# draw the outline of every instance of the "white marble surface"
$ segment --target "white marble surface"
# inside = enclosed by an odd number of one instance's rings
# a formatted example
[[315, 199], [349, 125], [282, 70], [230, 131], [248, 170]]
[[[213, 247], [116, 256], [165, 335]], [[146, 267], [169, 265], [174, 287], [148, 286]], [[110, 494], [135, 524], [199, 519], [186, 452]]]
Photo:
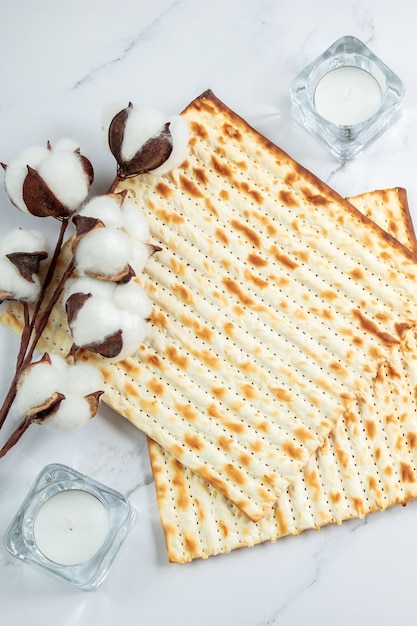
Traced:
[[[24, 147], [69, 135], [79, 141], [96, 168], [95, 192], [103, 192], [113, 177], [114, 163], [106, 147], [100, 128], [103, 107], [113, 100], [132, 101], [176, 113], [208, 87], [259, 130], [342, 194], [351, 195], [380, 187], [406, 186], [411, 206], [417, 208], [417, 88], [415, 58], [417, 10], [411, 0], [314, 0], [151, 0], [40, 0], [0, 1], [0, 160], [7, 163]], [[93, 593], [78, 591], [13, 559], [0, 546], [0, 619], [2, 624], [112, 625], [116, 623], [152, 625], [286, 626], [303, 624], [387, 624], [415, 623], [415, 579], [417, 502], [374, 515], [366, 520], [352, 522], [211, 559], [181, 566], [167, 562], [143, 434], [103, 405], [98, 416], [84, 430], [63, 437], [34, 426], [15, 449], [0, 462], [0, 538], [39, 471], [50, 462], [63, 462], [127, 494], [138, 513], [138, 520], [103, 586]], [[287, 86], [294, 75], [336, 39], [350, 33], [368, 44], [405, 82], [407, 91], [402, 120], [358, 159], [342, 167], [291, 119]], [[16, 340], [4, 327], [0, 331], [0, 390], [3, 394], [11, 376]], [[13, 209], [2, 189], [0, 193], [0, 234], [12, 226], [39, 227], [37, 222]], [[55, 224], [44, 221], [41, 226], [47, 234], [55, 230]]]

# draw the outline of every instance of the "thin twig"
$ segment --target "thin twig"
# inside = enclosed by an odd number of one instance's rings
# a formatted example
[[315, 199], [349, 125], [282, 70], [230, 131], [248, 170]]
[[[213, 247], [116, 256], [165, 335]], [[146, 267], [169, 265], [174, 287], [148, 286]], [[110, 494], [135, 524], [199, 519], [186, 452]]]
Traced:
[[74, 256], [69, 263], [58, 285], [54, 291], [50, 300], [49, 301], [42, 314], [36, 321], [35, 328], [35, 334], [31, 344], [28, 350], [23, 364], [23, 368], [29, 364], [33, 356], [33, 354], [49, 320], [50, 315], [55, 305], [58, 301], [64, 288], [66, 280], [70, 277], [74, 270], [75, 266]]
[[25, 417], [9, 438], [8, 440], [0, 450], [0, 458], [2, 458], [20, 439], [24, 433], [28, 428], [30, 426], [31, 422], [30, 418]]
[[123, 181], [117, 174], [116, 176], [106, 193], [109, 194], [114, 193], [114, 192], [117, 187], [119, 183]]

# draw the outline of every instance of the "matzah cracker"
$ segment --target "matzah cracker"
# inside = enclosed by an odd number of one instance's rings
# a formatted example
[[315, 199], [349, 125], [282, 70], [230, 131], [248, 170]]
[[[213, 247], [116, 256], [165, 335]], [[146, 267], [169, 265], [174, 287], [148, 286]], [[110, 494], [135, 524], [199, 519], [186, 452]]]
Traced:
[[[150, 439], [148, 443], [161, 519], [164, 530], [169, 561], [183, 563], [198, 557], [204, 558], [245, 546], [251, 546], [264, 541], [274, 541], [283, 536], [365, 515], [379, 509], [384, 509], [397, 503], [404, 503], [417, 496], [417, 418], [414, 391], [417, 385], [415, 362], [410, 364], [410, 352], [404, 360], [399, 350], [381, 370], [374, 384], [353, 410], [342, 417], [324, 444], [309, 461], [271, 512], [256, 524], [252, 522], [212, 487], [182, 465], [171, 455]], [[395, 232], [400, 234], [404, 243], [416, 244], [405, 191], [400, 188], [367, 193], [350, 199], [353, 204], [365, 212], [368, 206], [379, 209], [372, 215], [379, 224], [389, 227], [395, 224]], [[413, 333], [408, 340], [416, 343]]]
[[[155, 398], [159, 415], [165, 412], [180, 425], [174, 442], [165, 437], [162, 445], [168, 450], [175, 445], [174, 456], [207, 480], [253, 519], [258, 519], [303, 466], [357, 393], [366, 387], [408, 324], [400, 321], [409, 305], [400, 294], [401, 307], [394, 284], [413, 293], [409, 280], [399, 276], [404, 271], [415, 275], [415, 260], [322, 183], [254, 131], [209, 93], [192, 103], [184, 113], [192, 130], [191, 152], [185, 164], [158, 182], [153, 175], [127, 180], [117, 188], [126, 191], [146, 212], [155, 244], [163, 248], [148, 264], [149, 290], [155, 306], [149, 339], [142, 350], [142, 362], [161, 363], [148, 370], [164, 388]], [[197, 452], [179, 437], [184, 426], [184, 436], [196, 437]], [[142, 427], [143, 415], [131, 415], [132, 421]]]
[[[133, 357], [116, 366], [101, 364], [106, 381], [105, 400], [228, 498], [253, 520], [260, 519], [290, 484], [339, 419], [364, 390], [416, 320], [416, 304], [413, 286], [417, 275], [415, 257], [324, 184], [257, 133], [211, 94], [206, 92], [183, 112], [193, 131], [189, 157], [182, 167], [161, 178], [150, 174], [125, 181], [117, 190], [126, 190], [148, 216], [153, 242], [163, 249], [147, 263], [147, 287], [154, 304], [148, 340]], [[66, 340], [61, 315], [55, 314], [47, 330], [52, 343], [62, 348]]]

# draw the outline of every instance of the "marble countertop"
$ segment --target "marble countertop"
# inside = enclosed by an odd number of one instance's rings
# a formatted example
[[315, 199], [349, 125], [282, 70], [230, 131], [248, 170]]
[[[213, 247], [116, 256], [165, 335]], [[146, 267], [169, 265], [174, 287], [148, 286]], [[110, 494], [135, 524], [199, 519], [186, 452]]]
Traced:
[[[178, 112], [208, 87], [248, 122], [344, 196], [375, 189], [398, 186], [406, 187], [412, 212], [417, 205], [417, 82], [415, 78], [415, 9], [409, 0], [347, 0], [342, 3], [330, 0], [161, 0], [19, 1], [3, 0], [0, 5], [0, 160], [7, 163], [24, 147], [72, 136], [95, 166], [95, 193], [105, 192], [116, 169], [101, 130], [102, 113], [107, 103], [132, 101], [173, 114]], [[417, 556], [417, 542], [413, 540], [417, 510], [416, 502], [357, 520], [213, 558], [184, 565], [168, 564], [144, 435], [102, 404], [98, 416], [82, 430], [63, 436], [34, 426], [13, 451], [0, 461], [0, 538], [40, 470], [52, 461], [66, 464], [128, 495], [138, 519], [101, 589], [93, 592], [79, 591], [13, 559], [0, 546], [0, 605], [2, 623], [40, 625], [56, 622], [63, 626], [124, 624], [202, 626], [286, 626], [303, 624], [408, 624], [416, 617], [414, 560]], [[398, 123], [356, 160], [342, 165], [291, 119], [288, 85], [293, 76], [338, 38], [349, 33], [361, 39], [401, 77], [407, 87], [403, 115]], [[12, 373], [17, 341], [11, 332], [0, 327], [0, 392], [4, 394]], [[33, 219], [13, 209], [2, 188], [0, 192], [0, 235], [14, 226], [34, 228]], [[41, 227], [51, 237], [56, 225], [45, 220]]]

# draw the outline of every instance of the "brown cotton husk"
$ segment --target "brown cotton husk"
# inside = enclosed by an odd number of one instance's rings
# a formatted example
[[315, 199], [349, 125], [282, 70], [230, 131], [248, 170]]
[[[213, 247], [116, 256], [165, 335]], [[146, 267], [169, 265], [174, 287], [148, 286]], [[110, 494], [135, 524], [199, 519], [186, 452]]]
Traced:
[[170, 124], [169, 121], [163, 126], [159, 134], [148, 139], [138, 150], [132, 159], [127, 161], [122, 158], [122, 147], [126, 123], [130, 110], [133, 105], [129, 102], [129, 106], [118, 113], [113, 119], [110, 124], [108, 134], [109, 147], [118, 164], [118, 177], [122, 179], [146, 173], [162, 165], [169, 157], [173, 148], [172, 136], [169, 128]]
[[97, 391], [92, 393], [85, 396], [85, 398], [87, 401], [89, 405], [91, 417], [95, 417], [97, 413], [100, 402], [100, 398], [104, 392], [102, 391]]
[[23, 183], [23, 200], [30, 214], [39, 217], [66, 217], [71, 213], [65, 205], [63, 205], [36, 170], [27, 165], [28, 172]]
[[93, 217], [78, 214], [73, 217], [73, 222], [76, 228], [76, 236], [73, 245], [73, 249], [74, 249], [80, 238], [84, 235], [90, 232], [96, 228], [100, 228], [104, 227], [104, 223], [100, 219]]
[[24, 370], [22, 373], [22, 376], [31, 368], [41, 363], [46, 363], [51, 364], [51, 360], [50, 356], [46, 351], [39, 360], [35, 362], [31, 362]]
[[158, 252], [162, 251], [163, 248], [157, 245], [153, 244], [146, 244], [149, 252], [149, 257]]
[[40, 263], [48, 257], [48, 253], [45, 251], [41, 251], [37, 252], [14, 252], [5, 255], [17, 269], [23, 278], [31, 282], [34, 282], [32, 276], [39, 272]]
[[106, 275], [98, 272], [90, 271], [89, 270], [85, 272], [87, 275], [98, 280], [109, 282], [113, 282], [119, 284], [125, 284], [129, 282], [133, 278], [137, 275], [136, 274], [132, 267], [128, 264], [124, 269], [114, 275]]
[[59, 392], [54, 392], [51, 397], [46, 400], [43, 404], [37, 407], [33, 407], [27, 414], [26, 417], [33, 423], [41, 424], [43, 421], [52, 415], [58, 410], [61, 403], [65, 398], [65, 395]]
[[92, 352], [100, 355], [105, 358], [113, 358], [117, 356], [121, 351], [123, 347], [123, 334], [121, 328], [110, 335], [106, 336], [104, 340], [100, 342], [95, 342], [82, 347]]
[[90, 161], [85, 156], [81, 155], [79, 150], [76, 151], [80, 158], [82, 165], [83, 170], [87, 177], [89, 182], [89, 186], [90, 188], [94, 180], [94, 172], [93, 167]]
[[166, 123], [158, 136], [151, 138], [143, 144], [136, 154], [130, 161], [120, 164], [119, 169], [119, 175], [124, 178], [142, 174], [152, 171], [163, 164], [169, 157], [172, 151], [172, 137], [169, 129], [170, 123]]
[[70, 327], [75, 320], [78, 313], [84, 304], [93, 294], [86, 294], [77, 292], [70, 295], [67, 299], [65, 305], [68, 323]]
[[129, 114], [129, 111], [133, 106], [130, 101], [128, 106], [115, 115], [110, 124], [108, 132], [108, 143], [111, 151], [118, 164], [122, 163], [121, 149], [123, 141], [125, 125]]

